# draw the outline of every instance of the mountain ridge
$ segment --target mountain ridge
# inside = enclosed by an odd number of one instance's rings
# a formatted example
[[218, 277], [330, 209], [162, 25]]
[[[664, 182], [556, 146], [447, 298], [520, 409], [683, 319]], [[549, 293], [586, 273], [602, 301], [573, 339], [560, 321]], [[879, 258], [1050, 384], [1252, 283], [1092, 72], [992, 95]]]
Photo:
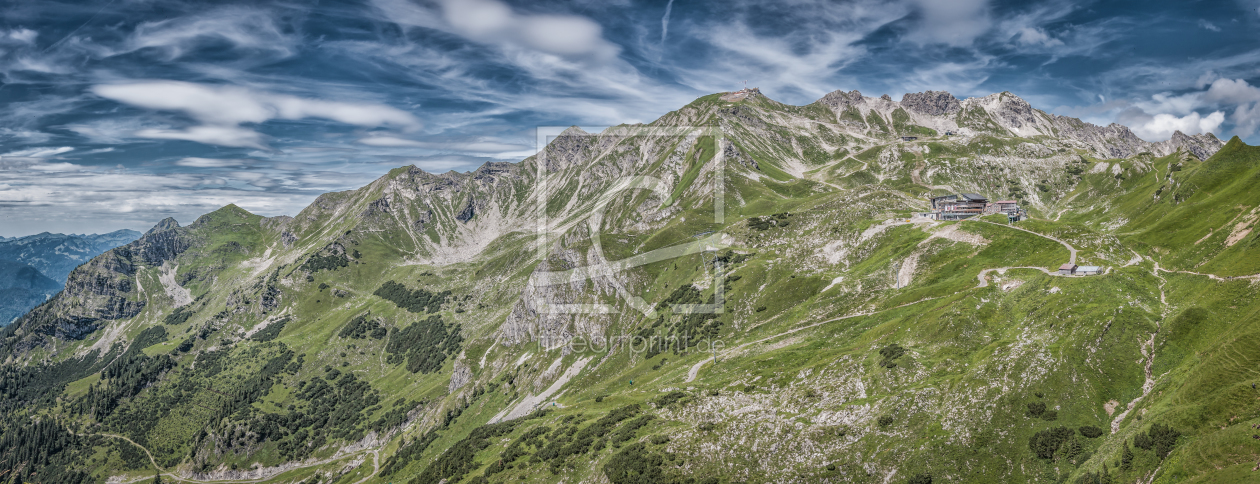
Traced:
[[[296, 482], [637, 482], [681, 482], [703, 476], [713, 482], [894, 482], [926, 474], [945, 481], [1054, 482], [1098, 478], [1210, 479], [1251, 468], [1250, 460], [1216, 456], [1220, 449], [1249, 443], [1251, 368], [1225, 358], [1248, 353], [1258, 300], [1250, 275], [1220, 272], [1221, 266], [1260, 270], [1246, 248], [1258, 242], [1249, 187], [1260, 154], [1235, 139], [1201, 159], [1185, 143], [1162, 156], [1149, 144], [1125, 144], [1125, 131], [1065, 133], [1072, 125], [1000, 93], [978, 102], [932, 91], [898, 101], [842, 93], [849, 104], [788, 106], [759, 95], [703, 97], [652, 122], [589, 133], [571, 128], [519, 163], [489, 162], [471, 172], [434, 174], [403, 166], [358, 189], [324, 194], [295, 216], [262, 217], [230, 204], [182, 227], [171, 219], [72, 271], [65, 291], [0, 332], [0, 429], [10, 434], [81, 435], [40, 472], [81, 472], [85, 483], [116, 476]], [[1010, 228], [1005, 215], [951, 223], [915, 218], [932, 195], [971, 192], [1015, 199], [1032, 217]], [[1055, 271], [1072, 253], [1079, 264], [1105, 266], [1103, 275], [1073, 278]], [[685, 308], [721, 303], [721, 313], [693, 313]], [[1141, 435], [1165, 444], [1131, 448]], [[66, 426], [35, 429], [35, 420]]]

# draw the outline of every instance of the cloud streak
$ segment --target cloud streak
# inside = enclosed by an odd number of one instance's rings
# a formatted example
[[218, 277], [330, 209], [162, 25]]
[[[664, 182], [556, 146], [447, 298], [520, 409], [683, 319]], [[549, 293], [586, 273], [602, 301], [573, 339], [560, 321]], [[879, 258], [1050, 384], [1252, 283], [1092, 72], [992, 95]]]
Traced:
[[112, 84], [95, 85], [90, 91], [101, 97], [148, 110], [181, 112], [203, 124], [182, 129], [144, 129], [136, 131], [133, 135], [143, 138], [185, 140], [220, 146], [269, 149], [260, 133], [240, 125], [246, 123], [262, 123], [273, 119], [296, 120], [307, 118], [322, 118], [356, 126], [373, 127], [388, 125], [409, 129], [419, 128], [420, 122], [412, 114], [388, 106], [310, 99], [257, 91], [233, 86], [210, 85], [168, 80], [157, 80]]

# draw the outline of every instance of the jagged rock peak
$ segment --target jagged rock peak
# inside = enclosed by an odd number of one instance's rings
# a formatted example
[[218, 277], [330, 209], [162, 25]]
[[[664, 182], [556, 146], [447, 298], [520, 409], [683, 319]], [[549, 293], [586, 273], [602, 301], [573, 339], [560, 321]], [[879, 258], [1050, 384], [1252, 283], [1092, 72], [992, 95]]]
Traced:
[[181, 227], [179, 224], [174, 218], [169, 217], [164, 219], [157, 224], [144, 234], [145, 236]]
[[863, 96], [858, 90], [854, 90], [847, 92], [841, 90], [837, 90], [827, 94], [818, 101], [828, 106], [841, 109], [862, 102]]
[[919, 93], [906, 93], [901, 100], [901, 106], [907, 110], [929, 115], [937, 116], [956, 113], [961, 110], [961, 102], [949, 92], [943, 91], [929, 91]]
[[559, 136], [586, 136], [590, 134], [579, 127], [575, 125], [565, 129]]
[[[1173, 152], [1179, 150], [1183, 150], [1194, 155], [1201, 160], [1205, 160], [1222, 148], [1224, 144], [1222, 141], [1210, 132], [1194, 135], [1187, 135], [1178, 130], [1173, 133], [1169, 140], [1163, 142], [1155, 143], [1157, 150], [1161, 152]], [[1158, 147], [1164, 148], [1159, 150]]]

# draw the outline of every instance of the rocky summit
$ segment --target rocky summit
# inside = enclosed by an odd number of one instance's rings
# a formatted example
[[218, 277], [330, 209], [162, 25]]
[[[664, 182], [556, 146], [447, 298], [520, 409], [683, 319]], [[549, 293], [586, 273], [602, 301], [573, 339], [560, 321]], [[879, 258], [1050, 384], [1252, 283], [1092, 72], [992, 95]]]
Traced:
[[[1257, 297], [1260, 148], [1203, 134], [1147, 143], [1121, 125], [1100, 126], [1043, 112], [1010, 92], [960, 100], [941, 90], [881, 98], [838, 90], [807, 106], [785, 105], [749, 88], [701, 98], [648, 124], [620, 125], [595, 134], [569, 128], [528, 159], [439, 175], [404, 166], [357, 190], [325, 194], [293, 217], [262, 217], [231, 204], [183, 225], [171, 219], [69, 271], [64, 290], [0, 331], [0, 475], [2, 482], [195, 482], [384, 483], [586, 482], [596, 483], [879, 482], [1235, 482], [1253, 479], [1260, 422], [1260, 332]], [[16, 267], [13, 279], [35, 291], [42, 280]]]

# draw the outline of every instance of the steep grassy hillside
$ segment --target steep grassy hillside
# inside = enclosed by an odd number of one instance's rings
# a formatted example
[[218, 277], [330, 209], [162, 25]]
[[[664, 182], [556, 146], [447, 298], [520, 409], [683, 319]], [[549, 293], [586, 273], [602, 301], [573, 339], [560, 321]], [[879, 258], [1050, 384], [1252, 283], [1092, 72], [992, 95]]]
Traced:
[[[755, 93], [709, 95], [649, 125], [619, 126], [594, 135], [572, 128], [521, 163], [488, 163], [474, 172], [435, 175], [405, 166], [358, 190], [326, 194], [294, 217], [262, 217], [230, 205], [183, 226], [167, 219], [131, 244], [106, 252], [70, 275], [67, 290], [0, 331], [0, 470], [4, 482], [133, 482], [154, 477], [183, 482], [367, 483], [578, 482], [1216, 482], [1247, 479], [1260, 452], [1256, 359], [1260, 359], [1249, 215], [1259, 203], [1246, 188], [1260, 153], [1235, 139], [1209, 158], [1215, 137], [1175, 138], [1180, 145], [1144, 143], [1120, 127], [1102, 128], [1041, 113], [1009, 93], [960, 101], [945, 93], [921, 93], [898, 102], [838, 92], [805, 107], [782, 105]], [[959, 190], [1018, 200], [1036, 217], [1011, 225], [1001, 216], [946, 223], [913, 218], [931, 195]], [[1054, 269], [1071, 259], [1106, 267], [1102, 276], [1064, 277]]]

